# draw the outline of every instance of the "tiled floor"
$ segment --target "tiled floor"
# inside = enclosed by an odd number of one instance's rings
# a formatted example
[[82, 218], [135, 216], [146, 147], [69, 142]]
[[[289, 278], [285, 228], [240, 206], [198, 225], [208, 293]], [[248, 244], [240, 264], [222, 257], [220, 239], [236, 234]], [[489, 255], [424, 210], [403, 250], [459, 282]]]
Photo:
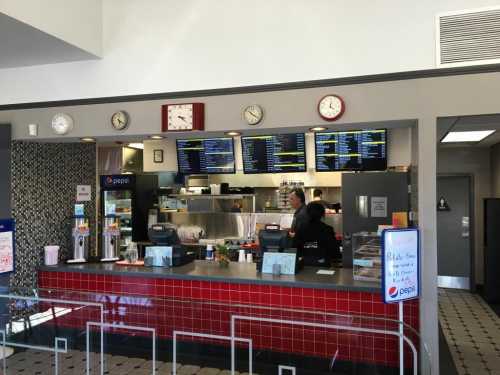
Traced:
[[[52, 375], [55, 373], [54, 368], [54, 355], [48, 352], [44, 352], [29, 350], [27, 351], [19, 352], [8, 358], [7, 365], [7, 375]], [[130, 358], [122, 356], [118, 356], [106, 355], [105, 359], [106, 369], [105, 375], [148, 375], [152, 374], [152, 362], [139, 358]], [[85, 353], [80, 351], [72, 351], [66, 354], [60, 354], [59, 375], [81, 375], [85, 374]], [[212, 368], [201, 368], [197, 366], [177, 364], [177, 374], [182, 375], [228, 375], [231, 371]], [[156, 363], [157, 373], [162, 375], [171, 374], [172, 368], [172, 364], [167, 362], [157, 361]], [[96, 374], [100, 373], [97, 359], [91, 366], [91, 373]]]
[[479, 375], [486, 374], [500, 374], [500, 319], [483, 300], [479, 295], [467, 292], [447, 289], [439, 289], [439, 316], [443, 331], [459, 374]]

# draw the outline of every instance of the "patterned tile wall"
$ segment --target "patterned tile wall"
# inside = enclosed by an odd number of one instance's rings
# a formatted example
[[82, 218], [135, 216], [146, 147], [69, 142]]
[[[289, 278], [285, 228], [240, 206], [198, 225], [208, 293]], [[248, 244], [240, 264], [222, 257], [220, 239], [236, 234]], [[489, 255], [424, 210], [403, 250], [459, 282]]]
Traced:
[[91, 226], [91, 247], [95, 247], [95, 222], [96, 156], [95, 145], [75, 143], [42, 143], [13, 141], [12, 146], [12, 212], [17, 225], [16, 242], [16, 272], [11, 278], [11, 287], [36, 287], [36, 269], [43, 261], [43, 246], [48, 245], [61, 245], [60, 260], [69, 259], [71, 252], [71, 219], [76, 198], [76, 186], [80, 184], [92, 186], [93, 200], [85, 204], [85, 210]]

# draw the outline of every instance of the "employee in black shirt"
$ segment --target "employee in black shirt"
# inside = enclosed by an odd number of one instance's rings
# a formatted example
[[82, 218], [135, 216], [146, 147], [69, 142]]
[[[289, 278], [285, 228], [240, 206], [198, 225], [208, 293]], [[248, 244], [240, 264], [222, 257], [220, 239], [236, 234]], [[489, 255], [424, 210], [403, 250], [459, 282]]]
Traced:
[[322, 196], [323, 194], [322, 190], [318, 189], [314, 189], [313, 192], [313, 201], [322, 204], [325, 208], [325, 209], [329, 208], [329, 202], [325, 201]]
[[333, 260], [339, 260], [341, 256], [338, 242], [333, 228], [322, 221], [322, 219], [325, 215], [325, 207], [321, 204], [316, 202], [312, 202], [308, 204], [306, 209], [309, 220], [307, 224], [296, 234], [294, 241], [299, 253], [299, 255], [303, 257], [305, 265], [330, 267]]
[[303, 190], [299, 188], [294, 188], [289, 195], [289, 201], [290, 205], [295, 211], [291, 227], [290, 234], [292, 238], [306, 226], [309, 220], [305, 203], [305, 195]]

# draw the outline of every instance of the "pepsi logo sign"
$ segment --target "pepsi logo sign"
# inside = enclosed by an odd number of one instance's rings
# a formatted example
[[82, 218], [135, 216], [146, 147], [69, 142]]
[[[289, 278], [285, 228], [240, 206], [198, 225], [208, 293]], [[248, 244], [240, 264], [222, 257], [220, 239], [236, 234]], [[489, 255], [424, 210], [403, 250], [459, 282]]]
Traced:
[[398, 296], [398, 288], [395, 286], [393, 286], [389, 288], [388, 293], [391, 298], [394, 298]]

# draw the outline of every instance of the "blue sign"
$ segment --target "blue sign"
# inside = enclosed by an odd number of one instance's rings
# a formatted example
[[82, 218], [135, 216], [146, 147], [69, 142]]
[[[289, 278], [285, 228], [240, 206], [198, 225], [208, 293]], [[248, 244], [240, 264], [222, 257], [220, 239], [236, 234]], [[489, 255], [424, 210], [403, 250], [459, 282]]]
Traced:
[[393, 303], [418, 298], [420, 294], [420, 241], [418, 228], [410, 228], [408, 229], [387, 229], [382, 232], [382, 289], [383, 299], [385, 303]]
[[6, 220], [0, 220], [0, 274], [13, 272], [14, 270], [15, 258], [14, 260], [15, 250], [15, 222], [11, 218]]

